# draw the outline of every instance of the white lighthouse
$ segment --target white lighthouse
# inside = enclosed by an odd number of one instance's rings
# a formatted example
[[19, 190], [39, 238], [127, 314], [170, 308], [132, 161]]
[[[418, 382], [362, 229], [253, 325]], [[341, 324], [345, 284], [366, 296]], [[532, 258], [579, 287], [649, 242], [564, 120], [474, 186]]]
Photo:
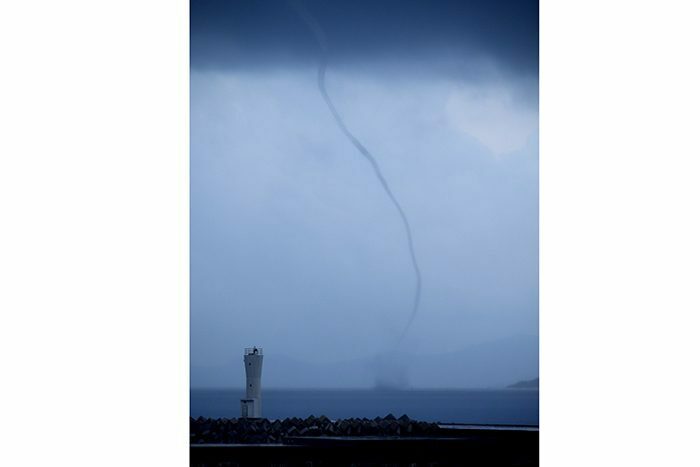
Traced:
[[262, 348], [253, 347], [244, 349], [244, 362], [246, 374], [246, 397], [241, 400], [241, 418], [260, 418], [262, 415], [261, 378], [263, 355]]

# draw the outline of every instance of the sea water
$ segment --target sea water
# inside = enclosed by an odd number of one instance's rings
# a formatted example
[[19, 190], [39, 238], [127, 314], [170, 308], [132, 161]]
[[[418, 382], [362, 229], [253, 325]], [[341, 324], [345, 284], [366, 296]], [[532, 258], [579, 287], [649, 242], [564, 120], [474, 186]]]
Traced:
[[[325, 416], [332, 419], [349, 418], [373, 418], [391, 413], [397, 417], [404, 414], [418, 420], [450, 423], [539, 425], [539, 390], [343, 390], [297, 389], [291, 390], [269, 389], [263, 391], [263, 416], [270, 419], [279, 419], [291, 417]], [[240, 400], [244, 395], [244, 389], [192, 389], [190, 393], [190, 413], [192, 417], [232, 418], [240, 416]]]

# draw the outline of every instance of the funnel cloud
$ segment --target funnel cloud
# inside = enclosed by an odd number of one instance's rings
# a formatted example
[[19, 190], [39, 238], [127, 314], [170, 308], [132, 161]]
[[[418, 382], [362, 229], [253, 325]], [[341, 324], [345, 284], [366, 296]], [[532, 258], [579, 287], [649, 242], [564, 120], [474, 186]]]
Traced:
[[392, 191], [382, 172], [376, 159], [349, 130], [332, 101], [326, 89], [325, 80], [328, 57], [328, 48], [323, 30], [310, 12], [301, 5], [298, 1], [290, 0], [290, 3], [315, 36], [321, 52], [318, 74], [318, 88], [326, 104], [339, 128], [353, 145], [369, 162], [377, 179], [380, 183], [390, 201], [395, 207], [402, 221], [406, 234], [410, 256], [415, 276], [415, 287], [412, 311], [409, 320], [399, 338], [399, 344], [403, 340], [415, 318], [419, 308], [422, 285], [422, 278], [415, 252], [412, 229], [404, 210]]

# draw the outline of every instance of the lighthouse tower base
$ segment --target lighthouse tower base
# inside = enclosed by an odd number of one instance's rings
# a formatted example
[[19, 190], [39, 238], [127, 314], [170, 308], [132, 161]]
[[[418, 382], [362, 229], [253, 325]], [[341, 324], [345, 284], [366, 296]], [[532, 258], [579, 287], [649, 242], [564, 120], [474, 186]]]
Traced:
[[241, 399], [241, 418], [260, 418], [261, 414], [260, 405], [259, 400], [255, 399]]

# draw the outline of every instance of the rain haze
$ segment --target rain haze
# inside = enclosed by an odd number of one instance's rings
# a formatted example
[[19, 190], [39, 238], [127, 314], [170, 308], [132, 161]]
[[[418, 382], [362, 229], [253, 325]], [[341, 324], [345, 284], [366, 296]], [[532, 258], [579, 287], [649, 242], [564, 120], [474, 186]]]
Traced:
[[[242, 387], [245, 377], [241, 362], [243, 347], [265, 348], [265, 387], [369, 388], [379, 386], [410, 388], [464, 388], [499, 387], [538, 376], [538, 5], [536, 1], [239, 1], [192, 1], [191, 8], [191, 387]], [[402, 220], [367, 161], [340, 130], [319, 90], [318, 74], [322, 50], [297, 6], [312, 14], [326, 36], [325, 88], [348, 129], [371, 153], [409, 221], [423, 288], [416, 316], [402, 338], [412, 313], [416, 280]]]

